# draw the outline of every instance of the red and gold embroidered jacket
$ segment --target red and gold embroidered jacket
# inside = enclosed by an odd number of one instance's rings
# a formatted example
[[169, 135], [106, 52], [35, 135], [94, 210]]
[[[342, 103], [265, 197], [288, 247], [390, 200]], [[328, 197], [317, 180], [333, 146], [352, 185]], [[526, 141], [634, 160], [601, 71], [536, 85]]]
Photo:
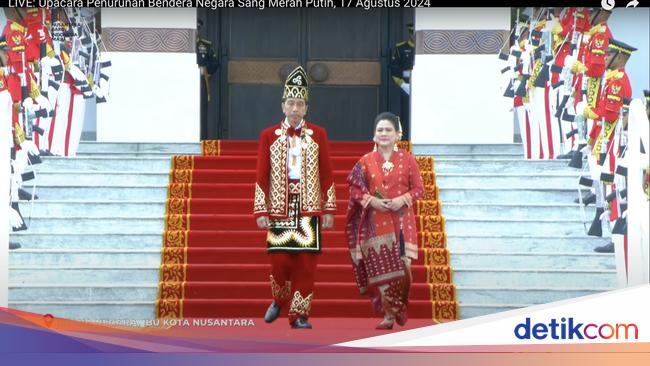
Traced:
[[[288, 204], [289, 192], [287, 158], [288, 148], [287, 130], [281, 122], [264, 130], [260, 134], [254, 204], [254, 211], [255, 217], [266, 216], [273, 218], [286, 218], [288, 214]], [[300, 186], [301, 215], [312, 216], [328, 213], [333, 214], [336, 210], [336, 200], [334, 179], [331, 166], [329, 152], [329, 146], [325, 129], [306, 121], [301, 130], [302, 152], [302, 160]]]
[[614, 70], [608, 70], [605, 77], [605, 83], [603, 90], [600, 94], [595, 108], [585, 108], [584, 116], [594, 119], [596, 123], [590, 132], [589, 139], [589, 143], [593, 145], [596, 140], [593, 151], [595, 155], [600, 152], [601, 130], [603, 127], [601, 124], [603, 117], [605, 121], [605, 138], [610, 139], [615, 125], [619, 118], [621, 109], [626, 106], [626, 100], [631, 98], [631, 85], [624, 68]]

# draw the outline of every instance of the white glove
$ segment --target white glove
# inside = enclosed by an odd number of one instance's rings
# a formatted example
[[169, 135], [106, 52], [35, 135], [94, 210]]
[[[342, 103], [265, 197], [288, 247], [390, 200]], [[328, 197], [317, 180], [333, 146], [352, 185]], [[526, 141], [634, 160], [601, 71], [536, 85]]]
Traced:
[[575, 112], [576, 110], [576, 115], [583, 115], [585, 107], [587, 106], [587, 103], [585, 101], [581, 101], [576, 105]]
[[410, 83], [402, 83], [400, 86], [401, 89], [405, 91], [409, 96], [410, 94]]
[[52, 111], [52, 106], [49, 100], [42, 95], [39, 95], [35, 100], [40, 108], [44, 108], [48, 113], [51, 111]]
[[576, 56], [571, 55], [567, 55], [564, 60], [564, 68], [570, 70], [572, 66], [577, 60]]
[[611, 221], [610, 218], [610, 210], [605, 210], [600, 216], [599, 218], [602, 222], [602, 220]]
[[521, 56], [522, 62], [522, 70], [521, 68], [522, 75], [530, 75], [530, 63], [531, 65], [530, 58], [530, 52], [528, 51], [524, 51]]
[[20, 176], [24, 171], [28, 161], [27, 151], [24, 148], [23, 150], [21, 145], [21, 149], [16, 151], [16, 157], [12, 162], [12, 163], [14, 170], [14, 174]]
[[75, 65], [71, 63], [70, 64], [67, 71], [68, 71], [75, 81], [83, 81], [88, 84], [88, 80], [83, 72]]
[[36, 155], [38, 156], [40, 152], [38, 148], [32, 140], [26, 140], [20, 144], [21, 148], [21, 151], [24, 151], [32, 155]]
[[18, 229], [24, 226], [24, 221], [22, 217], [19, 212], [14, 209], [10, 206], [9, 207], [9, 220], [13, 229]]
[[21, 174], [15, 173], [13, 173], [10, 182], [10, 202], [14, 202], [19, 200], [19, 196], [18, 191], [20, 187], [22, 184], [22, 178]]
[[34, 109], [34, 101], [32, 100], [33, 99], [29, 97], [25, 99], [22, 104], [26, 111], [33, 111]]

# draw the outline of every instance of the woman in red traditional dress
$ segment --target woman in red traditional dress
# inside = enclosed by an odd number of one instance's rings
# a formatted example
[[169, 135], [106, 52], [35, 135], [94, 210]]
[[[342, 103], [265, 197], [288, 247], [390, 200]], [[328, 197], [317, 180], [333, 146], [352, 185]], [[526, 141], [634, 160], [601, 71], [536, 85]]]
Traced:
[[350, 193], [347, 217], [346, 231], [356, 282], [361, 294], [370, 296], [375, 310], [385, 313], [383, 321], [377, 325], [377, 329], [392, 329], [394, 321], [403, 326], [407, 320], [407, 308], [411, 279], [411, 260], [417, 259], [418, 253], [416, 224], [413, 203], [423, 195], [423, 182], [415, 159], [409, 152], [396, 148], [402, 132], [398, 116], [384, 111], [376, 117], [374, 138], [376, 149], [362, 157], [355, 165], [348, 177]]

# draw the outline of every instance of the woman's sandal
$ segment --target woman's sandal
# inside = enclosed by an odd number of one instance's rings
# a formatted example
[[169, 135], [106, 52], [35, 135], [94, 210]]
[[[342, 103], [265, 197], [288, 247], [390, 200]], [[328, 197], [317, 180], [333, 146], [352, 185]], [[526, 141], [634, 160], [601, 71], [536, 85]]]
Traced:
[[404, 312], [397, 315], [395, 321], [396, 319], [397, 324], [401, 325], [399, 326], [404, 326], [407, 322], [408, 321], [408, 317], [406, 312]]
[[376, 326], [377, 331], [378, 330], [390, 330], [392, 329], [394, 324], [394, 320], [387, 320], [385, 319]]

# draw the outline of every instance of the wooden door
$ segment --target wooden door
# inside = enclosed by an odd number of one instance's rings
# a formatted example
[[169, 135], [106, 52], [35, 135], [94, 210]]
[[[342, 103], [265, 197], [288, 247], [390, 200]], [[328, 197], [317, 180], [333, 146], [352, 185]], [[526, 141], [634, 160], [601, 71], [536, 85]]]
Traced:
[[212, 104], [207, 124], [218, 122], [218, 138], [231, 139], [257, 139], [260, 130], [282, 120], [283, 115], [280, 107], [284, 78], [298, 63], [304, 66], [311, 80], [308, 113], [306, 119], [325, 127], [331, 140], [367, 140], [371, 138], [373, 119], [378, 112], [386, 110], [388, 77], [387, 66], [389, 54], [388, 31], [388, 11], [383, 9], [266, 9], [224, 9], [219, 12], [220, 51], [221, 67], [218, 85], [220, 102]]

